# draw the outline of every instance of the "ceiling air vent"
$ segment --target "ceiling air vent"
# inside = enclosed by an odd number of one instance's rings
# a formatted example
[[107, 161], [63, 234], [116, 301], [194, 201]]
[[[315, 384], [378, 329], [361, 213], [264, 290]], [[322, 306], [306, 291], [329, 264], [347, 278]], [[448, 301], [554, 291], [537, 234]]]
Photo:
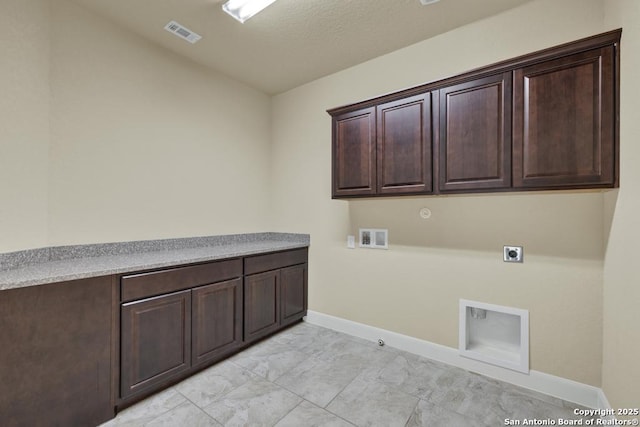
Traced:
[[178, 23], [174, 21], [170, 21], [164, 28], [166, 30], [187, 41], [193, 44], [200, 40], [201, 36]]

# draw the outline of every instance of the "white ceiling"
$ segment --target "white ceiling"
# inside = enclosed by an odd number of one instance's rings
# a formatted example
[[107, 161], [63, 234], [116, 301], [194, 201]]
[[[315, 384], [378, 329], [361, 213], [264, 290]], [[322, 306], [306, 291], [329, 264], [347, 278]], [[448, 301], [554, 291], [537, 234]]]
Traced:
[[[472, 22], [520, 5], [532, 0], [445, 0], [423, 7], [418, 0], [279, 0], [242, 25], [221, 10], [222, 0], [74, 0], [127, 28], [177, 53], [270, 94], [279, 93], [324, 76]], [[204, 37], [193, 46], [162, 29], [172, 19]]]

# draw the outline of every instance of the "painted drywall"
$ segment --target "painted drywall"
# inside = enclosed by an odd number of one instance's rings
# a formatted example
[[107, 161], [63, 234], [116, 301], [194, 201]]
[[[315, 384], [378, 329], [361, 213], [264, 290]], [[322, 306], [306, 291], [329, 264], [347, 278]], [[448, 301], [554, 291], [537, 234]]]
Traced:
[[0, 4], [0, 15], [2, 22], [0, 26], [0, 50], [2, 57], [0, 70], [0, 253], [47, 245], [47, 189], [49, 134], [49, 18], [50, 12], [48, 0], [3, 0]]
[[[0, 252], [57, 244], [153, 238], [263, 230], [271, 224], [284, 231], [312, 232], [310, 308], [455, 347], [457, 328], [455, 310], [459, 297], [526, 308], [531, 311], [531, 362], [534, 369], [599, 386], [603, 343], [604, 349], [603, 387], [614, 407], [638, 406], [639, 313], [633, 304], [640, 299], [633, 263], [628, 261], [638, 230], [637, 158], [640, 154], [633, 143], [639, 132], [635, 118], [638, 85], [632, 77], [637, 65], [639, 6], [635, 0], [541, 0], [319, 80], [276, 97], [271, 111], [273, 147], [269, 152], [269, 100], [266, 96], [179, 58], [64, 0], [7, 0], [0, 3], [0, 48], [2, 52], [0, 112]], [[624, 25], [622, 73], [622, 185], [620, 191], [547, 193], [339, 201], [330, 200], [330, 120], [325, 109], [454, 74], [482, 65]], [[392, 245], [389, 251], [346, 250], [345, 236], [363, 226], [389, 227]], [[523, 265], [505, 265], [499, 260], [502, 243], [524, 244], [526, 261]], [[417, 209], [429, 206], [435, 215], [428, 222], [418, 218]], [[604, 294], [604, 344], [601, 337]], [[604, 291], [602, 258], [605, 250]]]
[[191, 62], [153, 44], [68, 0], [56, 0], [52, 5], [51, 41], [51, 136], [49, 244], [54, 245], [179, 237], [261, 231], [268, 229], [269, 184], [268, 157], [270, 130], [269, 118], [270, 100], [268, 96]]
[[607, 210], [612, 215], [610, 219], [611, 229], [608, 241], [604, 267], [603, 388], [610, 403], [614, 408], [640, 408], [640, 362], [638, 356], [640, 352], [640, 283], [637, 263], [632, 256], [638, 252], [637, 244], [640, 240], [640, 170], [638, 166], [640, 160], [640, 124], [637, 117], [640, 106], [640, 84], [636, 76], [640, 65], [640, 3], [636, 0], [605, 0], [605, 24], [611, 28], [623, 27], [621, 54], [621, 105], [620, 128], [621, 166], [620, 189], [607, 195], [607, 203], [615, 207]]
[[[425, 41], [311, 83], [273, 98], [272, 202], [273, 222], [279, 230], [311, 232], [309, 303], [310, 309], [457, 348], [459, 298], [464, 298], [530, 310], [530, 368], [599, 387], [601, 381], [602, 351], [602, 279], [604, 239], [603, 192], [572, 192], [380, 199], [344, 201], [330, 199], [331, 122], [326, 109], [445, 77], [494, 62], [602, 32], [604, 11], [602, 0], [538, 0], [502, 14]], [[390, 250], [346, 249], [346, 234], [356, 234], [358, 227], [389, 228]], [[504, 264], [501, 259], [503, 244], [524, 245], [525, 264]], [[419, 219], [418, 210], [427, 206], [434, 213], [429, 220]]]

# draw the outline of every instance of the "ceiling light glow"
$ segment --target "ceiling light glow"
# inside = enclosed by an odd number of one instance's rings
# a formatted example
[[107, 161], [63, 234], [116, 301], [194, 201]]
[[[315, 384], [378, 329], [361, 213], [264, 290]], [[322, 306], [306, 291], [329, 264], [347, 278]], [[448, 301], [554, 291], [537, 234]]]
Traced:
[[275, 0], [228, 0], [222, 7], [223, 10], [237, 20], [243, 23], [250, 18], [268, 6], [275, 2]]

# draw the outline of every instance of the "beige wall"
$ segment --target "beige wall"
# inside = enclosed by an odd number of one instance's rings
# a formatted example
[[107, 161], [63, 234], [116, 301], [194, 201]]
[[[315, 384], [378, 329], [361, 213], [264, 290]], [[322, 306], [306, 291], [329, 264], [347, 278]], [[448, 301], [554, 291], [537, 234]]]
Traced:
[[[316, 81], [273, 98], [273, 145], [272, 156], [274, 221], [278, 229], [311, 232], [312, 240], [310, 274], [310, 309], [371, 325], [457, 348], [458, 324], [458, 299], [463, 298], [530, 309], [531, 368], [596, 386], [601, 382], [602, 344], [602, 279], [604, 235], [603, 213], [604, 195], [599, 192], [575, 192], [408, 198], [344, 201], [330, 200], [330, 119], [326, 109], [458, 73], [493, 62], [602, 32], [604, 8], [601, 0], [538, 0], [500, 15], [467, 26]], [[389, 228], [390, 250], [345, 249], [347, 233], [356, 233], [359, 227]], [[525, 246], [525, 264], [506, 264], [501, 261], [503, 243]], [[434, 216], [425, 222], [417, 214], [422, 206], [431, 208]]]
[[[640, 298], [632, 259], [639, 230], [639, 150], [634, 143], [640, 133], [637, 122], [638, 84], [634, 78], [640, 46], [640, 6], [636, 0], [541, 0], [370, 61], [270, 99], [260, 93], [171, 54], [65, 0], [5, 0], [0, 3], [0, 49], [4, 57], [0, 71], [0, 252], [50, 245], [257, 231], [272, 229], [312, 233], [310, 308], [453, 347], [457, 344], [457, 301], [466, 298], [529, 309], [531, 313], [531, 368], [597, 386], [602, 384], [613, 407], [639, 406], [640, 313], [634, 305]], [[606, 192], [563, 192], [336, 201], [330, 199], [330, 119], [325, 109], [455, 74], [462, 71], [624, 25], [623, 36], [621, 134], [622, 165], [621, 190]], [[360, 227], [388, 227], [392, 244], [389, 251], [346, 250], [344, 239]], [[501, 263], [502, 244], [524, 244], [526, 261], [521, 266]], [[418, 218], [418, 209], [425, 206], [434, 212], [427, 221]]]
[[49, 138], [49, 0], [1, 0], [0, 5], [0, 49], [2, 56], [0, 66], [0, 253], [36, 247], [45, 246], [47, 241], [47, 185]]
[[638, 306], [640, 299], [640, 276], [634, 256], [639, 251], [637, 246], [640, 241], [640, 153], [640, 124], [637, 119], [640, 108], [640, 86], [637, 75], [640, 64], [640, 3], [636, 0], [605, 0], [605, 23], [609, 28], [623, 27], [621, 62], [621, 109], [620, 126], [621, 164], [621, 183], [619, 191], [607, 193], [607, 202], [616, 206], [612, 209], [611, 230], [605, 257], [604, 276], [604, 321], [603, 388], [608, 399], [614, 408], [640, 407], [640, 310]]
[[270, 130], [269, 118], [270, 100], [268, 96], [192, 63], [150, 43], [67, 0], [55, 0], [52, 14], [52, 51], [51, 74], [52, 98], [52, 137], [50, 187], [49, 243], [53, 245], [263, 231], [268, 228], [268, 157]]
[[68, 0], [44, 1], [7, 0], [0, 3], [0, 40], [4, 66], [0, 67], [0, 123], [0, 252], [55, 245], [259, 231], [268, 230], [269, 180], [270, 97], [172, 54], [112, 24]]

